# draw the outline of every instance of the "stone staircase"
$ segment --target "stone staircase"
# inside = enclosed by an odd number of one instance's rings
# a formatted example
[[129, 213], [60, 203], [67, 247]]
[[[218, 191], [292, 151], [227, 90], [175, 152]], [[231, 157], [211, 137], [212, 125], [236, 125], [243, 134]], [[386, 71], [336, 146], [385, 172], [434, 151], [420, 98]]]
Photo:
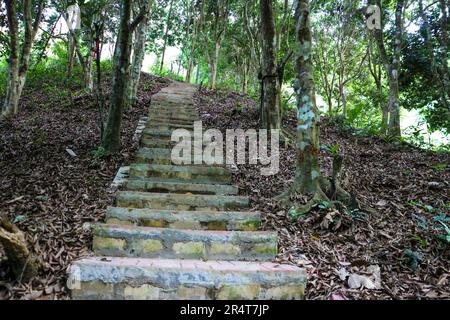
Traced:
[[178, 128], [191, 129], [199, 117], [194, 107], [193, 97], [197, 87], [175, 82], [154, 97], [141, 143], [142, 148], [137, 152], [136, 163], [130, 166], [129, 179], [123, 191], [117, 193], [114, 207], [107, 208], [106, 223], [95, 225], [93, 247], [96, 257], [86, 258], [75, 262], [69, 269], [69, 284], [73, 299], [175, 299], [188, 300], [221, 299], [303, 299], [307, 273], [297, 267], [272, 263], [277, 253], [277, 233], [259, 231], [261, 220], [259, 212], [248, 212], [249, 198], [238, 196], [238, 188], [230, 185], [231, 177], [226, 167], [201, 165], [175, 166], [170, 160], [172, 146], [171, 137], [172, 131]]

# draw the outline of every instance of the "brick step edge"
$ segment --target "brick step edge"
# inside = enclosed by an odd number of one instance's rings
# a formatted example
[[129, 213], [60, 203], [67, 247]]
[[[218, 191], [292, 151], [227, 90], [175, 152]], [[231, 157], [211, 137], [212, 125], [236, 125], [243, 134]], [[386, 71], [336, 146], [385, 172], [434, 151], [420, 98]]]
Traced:
[[249, 232], [241, 231], [206, 231], [140, 227], [125, 225], [96, 224], [94, 228], [93, 250], [96, 254], [105, 256], [154, 258], [159, 257], [170, 259], [184, 259], [256, 261], [273, 261], [277, 253], [278, 239], [276, 232], [254, 231]]
[[242, 231], [257, 231], [261, 226], [261, 214], [258, 212], [230, 212], [186, 211], [159, 210], [143, 209], [132, 209], [126, 208], [108, 207], [106, 213], [106, 223], [118, 225], [122, 224], [141, 226], [145, 227], [164, 228], [179, 229], [202, 230]]
[[257, 263], [239, 262], [179, 260], [116, 258], [93, 257], [76, 261], [68, 270], [68, 286], [71, 290], [72, 299], [81, 300], [85, 299], [100, 300], [298, 300], [303, 299], [307, 280], [307, 275], [304, 270], [294, 266], [269, 263]]

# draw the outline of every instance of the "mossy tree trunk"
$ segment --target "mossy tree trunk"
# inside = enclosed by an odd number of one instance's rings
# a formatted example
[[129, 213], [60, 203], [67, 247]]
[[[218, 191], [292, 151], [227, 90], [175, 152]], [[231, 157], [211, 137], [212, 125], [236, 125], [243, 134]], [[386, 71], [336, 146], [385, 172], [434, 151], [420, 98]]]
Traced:
[[318, 161], [319, 149], [319, 111], [316, 105], [315, 89], [314, 85], [312, 55], [312, 39], [310, 25], [310, 13], [309, 0], [298, 0], [297, 4], [296, 13], [297, 26], [296, 27], [297, 38], [296, 67], [296, 87], [295, 87], [297, 98], [297, 161], [296, 176], [294, 184], [295, 191], [306, 193], [316, 193], [320, 188], [320, 183], [321, 175]]
[[[384, 43], [384, 35], [382, 29], [375, 29], [374, 33], [376, 42], [385, 71], [387, 73], [389, 86], [389, 101], [388, 105], [389, 113], [389, 121], [388, 130], [390, 135], [394, 137], [401, 137], [400, 116], [399, 83], [400, 62], [402, 45], [403, 31], [403, 17], [405, 2], [404, 0], [397, 0], [395, 15], [395, 33], [392, 57], [389, 56]], [[377, 0], [376, 3], [381, 9], [381, 0]]]
[[[135, 32], [134, 38], [133, 53], [129, 85], [127, 95], [127, 102], [130, 107], [135, 104], [137, 100], [137, 95], [142, 67], [145, 56], [146, 48], [145, 44], [147, 39], [148, 21], [148, 15], [147, 15], [138, 26]], [[138, 11], [140, 7], [142, 7], [149, 0], [140, 0], [135, 4], [139, 4], [134, 8]]]
[[262, 68], [262, 83], [263, 89], [262, 100], [262, 110], [261, 119], [263, 127], [269, 129], [280, 129], [281, 122], [280, 101], [280, 88], [281, 84], [278, 83], [279, 79], [277, 72], [275, 38], [275, 24], [273, 14], [272, 0], [260, 0], [261, 22], [262, 46], [263, 65]]
[[102, 143], [102, 146], [107, 154], [118, 152], [121, 146], [121, 137], [120, 133], [124, 107], [127, 105], [127, 91], [129, 83], [131, 54], [132, 48], [132, 36], [134, 31], [146, 16], [148, 14], [149, 6], [144, 6], [138, 16], [131, 23], [132, 5], [132, 0], [123, 0], [121, 3], [121, 17], [119, 30], [114, 55], [114, 62], [112, 80], [112, 91], [110, 101], [110, 105], [107, 122]]
[[[24, 12], [20, 16], [18, 12], [17, 2], [13, 0], [5, 0], [9, 34], [9, 45], [10, 53], [8, 63], [8, 72], [7, 93], [2, 108], [1, 115], [6, 115], [17, 114], [19, 110], [19, 101], [25, 84], [30, 62], [32, 46], [41, 21], [46, 1], [42, 0], [38, 2], [34, 5], [33, 1], [29, 0], [24, 0], [22, 7]], [[23, 16], [24, 36], [22, 44], [20, 44], [19, 27], [19, 17]], [[35, 11], [34, 17], [33, 21], [33, 11]]]

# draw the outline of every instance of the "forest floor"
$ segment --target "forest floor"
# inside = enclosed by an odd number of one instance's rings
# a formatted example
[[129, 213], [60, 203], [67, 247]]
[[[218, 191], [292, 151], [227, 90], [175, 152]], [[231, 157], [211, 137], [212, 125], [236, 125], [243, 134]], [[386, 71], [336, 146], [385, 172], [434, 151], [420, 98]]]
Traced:
[[[292, 182], [295, 166], [295, 152], [293, 147], [281, 146], [280, 173], [273, 177], [262, 177], [258, 166], [240, 165], [232, 168], [234, 183], [240, 187], [242, 193], [250, 196], [254, 210], [259, 210], [264, 214], [265, 230], [278, 230], [280, 238], [279, 261], [292, 263], [308, 269], [309, 281], [306, 293], [308, 299], [450, 299], [450, 256], [449, 245], [435, 238], [443, 233], [440, 222], [448, 220], [450, 200], [448, 192], [450, 179], [449, 155], [424, 152], [416, 149], [393, 145], [375, 137], [353, 135], [325, 118], [321, 128], [321, 144], [331, 146], [339, 144], [346, 158], [342, 182], [344, 187], [355, 194], [360, 202], [374, 209], [372, 213], [357, 211], [345, 215], [335, 211], [317, 208], [308, 215], [297, 219], [290, 217], [289, 208], [283, 208], [273, 199]], [[132, 161], [132, 156], [139, 144], [132, 139], [140, 116], [146, 115], [151, 95], [168, 84], [167, 80], [144, 74], [139, 93], [139, 103], [135, 108], [125, 111], [122, 130], [122, 153], [112, 157], [100, 157], [94, 153], [99, 144], [99, 117], [94, 98], [88, 95], [64, 94], [64, 84], [49, 80], [26, 90], [21, 105], [22, 112], [16, 117], [0, 120], [0, 215], [7, 215], [28, 237], [34, 253], [42, 258], [44, 267], [40, 276], [27, 283], [9, 278], [5, 258], [0, 249], [0, 299], [67, 299], [66, 269], [75, 258], [90, 254], [92, 237], [89, 224], [104, 220], [105, 207], [112, 202], [113, 194], [110, 185], [119, 167]], [[198, 107], [205, 127], [221, 129], [258, 128], [256, 102], [237, 93], [203, 90], [197, 96]], [[355, 288], [355, 280], [370, 276], [374, 283], [381, 282], [380, 289]], [[321, 155], [321, 164], [325, 175], [330, 171], [331, 157], [324, 151]], [[295, 114], [286, 115], [285, 126], [295, 127]], [[105, 81], [104, 90], [107, 97], [110, 84]], [[70, 149], [77, 154], [74, 158], [65, 149]], [[306, 198], [298, 196], [298, 203], [306, 202]], [[79, 88], [73, 87], [70, 92], [78, 92]]]
[[[406, 145], [395, 145], [376, 137], [359, 134], [355, 131], [341, 129], [340, 125], [323, 117], [321, 127], [321, 145], [329, 146], [344, 155], [345, 159], [341, 182], [343, 187], [354, 195], [361, 204], [371, 209], [342, 212], [317, 207], [308, 215], [295, 219], [291, 216], [289, 208], [283, 207], [273, 199], [281, 193], [292, 183], [295, 170], [295, 149], [291, 146], [280, 145], [280, 172], [275, 176], [265, 177], [260, 174], [260, 166], [238, 165], [232, 168], [234, 183], [239, 186], [242, 194], [250, 196], [254, 209], [264, 213], [266, 230], [277, 230], [280, 236], [279, 261], [292, 263], [307, 269], [309, 277], [306, 293], [308, 299], [330, 299], [335, 300], [358, 299], [450, 299], [450, 244], [436, 238], [446, 234], [442, 223], [450, 224], [450, 154], [440, 154], [422, 151]], [[258, 129], [258, 107], [254, 101], [236, 93], [204, 90], [196, 96], [204, 127], [219, 129], [225, 134], [225, 130], [239, 128], [246, 129]], [[332, 159], [330, 153], [322, 152], [320, 157], [323, 174], [328, 176], [331, 170]], [[296, 120], [294, 112], [287, 112], [283, 124], [295, 132]], [[306, 197], [298, 196], [295, 200], [300, 204], [308, 202]]]
[[[112, 203], [113, 195], [110, 185], [119, 168], [125, 163], [130, 163], [139, 143], [133, 139], [139, 118], [147, 114], [151, 96], [168, 84], [168, 80], [144, 74], [138, 95], [139, 101], [135, 107], [125, 111], [122, 124], [122, 152], [114, 156], [100, 157], [101, 153], [95, 153], [100, 143], [99, 113], [93, 96], [84, 94], [76, 84], [68, 88], [56, 79], [49, 79], [35, 86], [31, 85], [24, 93], [21, 103], [21, 113], [13, 118], [0, 120], [0, 215], [9, 217], [28, 237], [35, 254], [42, 258], [43, 268], [40, 276], [28, 283], [22, 283], [16, 279], [8, 278], [5, 258], [0, 249], [0, 299], [58, 299], [67, 297], [66, 283], [66, 269], [74, 259], [89, 254], [92, 242], [92, 236], [89, 224], [103, 220], [106, 207]], [[105, 80], [104, 89], [105, 98], [109, 96], [110, 83]], [[71, 149], [77, 156], [71, 156], [65, 149]]]

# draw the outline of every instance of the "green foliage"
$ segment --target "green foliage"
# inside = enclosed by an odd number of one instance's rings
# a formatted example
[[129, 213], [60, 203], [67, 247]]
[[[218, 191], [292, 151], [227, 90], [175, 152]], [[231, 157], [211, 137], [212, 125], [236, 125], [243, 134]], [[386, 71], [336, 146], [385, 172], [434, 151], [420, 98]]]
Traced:
[[422, 254], [418, 251], [414, 251], [411, 249], [406, 249], [403, 254], [404, 254], [404, 260], [406, 260], [406, 263], [408, 267], [414, 270], [416, 270], [418, 269], [423, 258], [422, 259]]
[[33, 142], [36, 146], [41, 146], [46, 144], [48, 140], [48, 136], [47, 132], [39, 129], [36, 129], [33, 133], [33, 138], [32, 136]]
[[98, 162], [100, 160], [107, 154], [105, 148], [101, 147], [96, 148], [98, 149], [92, 151], [92, 155], [94, 159], [94, 162]]
[[436, 164], [432, 166], [432, 168], [434, 171], [438, 173], [441, 172], [445, 171], [447, 169], [447, 165], [446, 163], [442, 163], [440, 164]]
[[169, 78], [176, 81], [184, 81], [184, 77], [181, 75], [179, 75], [170, 70], [165, 67], [164, 66], [162, 72], [160, 72], [160, 68], [159, 64], [155, 64], [150, 67], [150, 73], [151, 73], [158, 76], [163, 77]]
[[6, 61], [7, 60], [1, 59], [0, 62], [0, 97], [6, 95], [7, 82], [8, 76], [8, 65]]

